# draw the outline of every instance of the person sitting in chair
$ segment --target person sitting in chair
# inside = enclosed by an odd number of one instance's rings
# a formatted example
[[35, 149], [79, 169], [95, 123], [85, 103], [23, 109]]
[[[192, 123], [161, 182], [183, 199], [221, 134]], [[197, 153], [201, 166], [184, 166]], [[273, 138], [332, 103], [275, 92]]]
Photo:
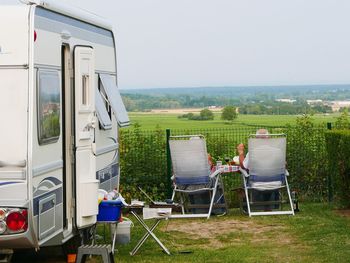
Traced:
[[[245, 147], [243, 143], [241, 143], [237, 146], [237, 150], [239, 157], [239, 163], [241, 167], [242, 168], [248, 170], [249, 170], [249, 151], [246, 156], [244, 155]], [[269, 133], [267, 129], [260, 129], [256, 131], [256, 137], [259, 138], [269, 138]]]
[[[253, 200], [256, 201], [277, 201], [279, 198], [279, 192], [278, 190], [268, 191], [255, 191], [257, 190], [253, 191]], [[244, 169], [249, 170], [249, 152], [245, 155], [244, 156], [245, 148], [244, 143], [240, 143], [237, 147], [237, 151], [239, 156], [239, 163], [241, 168]], [[267, 129], [258, 129], [256, 132], [256, 138], [260, 138], [264, 139], [269, 138], [269, 133]], [[270, 210], [273, 208], [278, 208], [278, 205], [270, 206], [272, 205], [264, 205], [266, 206], [262, 207], [257, 206], [257, 209]]]

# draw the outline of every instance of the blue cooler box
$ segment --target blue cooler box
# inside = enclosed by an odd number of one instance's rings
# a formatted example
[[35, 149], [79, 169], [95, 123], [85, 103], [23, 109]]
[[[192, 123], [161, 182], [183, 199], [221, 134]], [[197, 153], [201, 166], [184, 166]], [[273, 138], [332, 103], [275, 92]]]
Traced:
[[97, 216], [97, 221], [117, 221], [120, 219], [121, 213], [121, 209], [123, 206], [122, 202], [118, 200], [103, 200], [99, 205], [99, 212]]

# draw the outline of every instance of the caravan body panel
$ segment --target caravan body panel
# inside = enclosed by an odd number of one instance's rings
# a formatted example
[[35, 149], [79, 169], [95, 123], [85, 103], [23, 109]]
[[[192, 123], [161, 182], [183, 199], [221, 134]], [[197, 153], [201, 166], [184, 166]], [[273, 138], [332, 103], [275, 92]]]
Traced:
[[5, 5], [1, 7], [1, 12], [0, 21], [1, 25], [0, 44], [0, 66], [11, 66], [9, 67], [18, 66], [27, 67], [29, 62], [29, 35], [29, 11], [30, 7], [22, 5]]
[[[0, 23], [14, 25], [9, 28], [0, 27], [0, 78], [2, 85], [0, 100], [0, 120], [10, 128], [1, 130], [0, 143], [5, 146], [0, 149], [0, 207], [25, 208], [28, 212], [28, 231], [14, 235], [0, 235], [0, 248], [5, 247], [9, 248], [36, 247], [61, 244], [77, 233], [79, 227], [85, 227], [94, 223], [97, 210], [96, 204], [91, 207], [83, 202], [94, 197], [85, 198], [78, 195], [77, 186], [84, 170], [76, 165], [82, 155], [77, 155], [77, 137], [79, 133], [75, 124], [78, 117], [74, 92], [77, 87], [74, 51], [77, 46], [90, 47], [94, 54], [92, 75], [91, 79], [94, 92], [104, 98], [99, 74], [108, 74], [116, 81], [116, 53], [113, 33], [110, 25], [98, 17], [73, 8], [69, 8], [54, 1], [31, 1], [27, 4], [18, 3], [10, 6], [2, 6], [0, 0]], [[93, 186], [94, 192], [98, 187], [109, 191], [119, 187], [119, 162], [118, 125], [116, 119], [116, 113], [112, 111], [107, 100], [103, 108], [110, 120], [111, 125], [107, 128], [95, 123], [93, 145], [88, 149], [92, 172], [88, 184], [99, 182], [99, 186]], [[83, 221], [77, 217], [78, 206], [80, 215]], [[90, 216], [91, 220], [84, 220], [85, 216]]]
[[[0, 207], [10, 207], [27, 209], [30, 208], [28, 178], [28, 134], [29, 80], [29, 29], [30, 25], [29, 16], [30, 7], [22, 5], [6, 5], [1, 7], [0, 26], [0, 90], [1, 94], [0, 99], [0, 119], [2, 126], [0, 140]], [[19, 247], [31, 247], [36, 245], [35, 239], [30, 231], [23, 232], [25, 233], [0, 236], [0, 247], [8, 248]]]
[[[98, 87], [98, 72], [104, 72], [115, 75], [116, 71], [114, 38], [112, 32], [83, 22], [76, 19], [53, 12], [40, 7], [36, 7], [34, 21], [34, 28], [37, 34], [37, 39], [34, 46], [34, 71], [57, 72], [61, 79], [60, 87], [62, 83], [62, 45], [68, 46], [69, 52], [68, 58], [69, 62], [69, 74], [76, 72], [75, 65], [74, 51], [76, 47], [83, 46], [92, 47], [94, 54], [94, 78], [92, 78], [94, 88]], [[46, 198], [50, 193], [57, 192], [56, 205], [50, 209], [55, 209], [56, 222], [52, 229], [39, 243], [43, 245], [50, 244], [48, 236], [56, 234], [61, 235], [65, 238], [70, 235], [72, 231], [64, 233], [62, 224], [64, 215], [68, 218], [66, 224], [79, 227], [85, 226], [80, 219], [77, 223], [75, 208], [81, 207], [81, 197], [76, 196], [80, 180], [76, 173], [78, 167], [70, 167], [70, 163], [64, 165], [62, 143], [63, 135], [76, 138], [79, 132], [75, 130], [76, 134], [67, 135], [68, 131], [60, 130], [60, 136], [56, 142], [41, 146], [37, 138], [40, 121], [35, 109], [33, 109], [34, 124], [33, 129], [33, 171], [48, 164], [55, 168], [39, 174], [33, 173], [34, 197], [42, 185], [52, 185], [33, 202], [39, 203], [42, 198]], [[101, 183], [99, 187], [109, 191], [118, 187], [119, 179], [119, 169], [112, 169], [108, 167], [118, 167], [118, 155], [116, 146], [112, 151], [106, 152], [102, 149], [113, 147], [117, 141], [117, 126], [116, 121], [112, 120], [113, 128], [109, 130], [102, 130], [98, 128], [95, 131], [95, 141], [96, 157], [95, 166], [90, 168], [95, 170], [94, 180], [99, 180]], [[74, 86], [71, 81], [66, 91], [66, 96], [70, 94], [70, 99], [66, 101], [67, 106], [74, 105], [73, 109], [78, 112], [78, 104], [73, 102]], [[75, 126], [72, 111], [66, 110], [66, 118], [73, 134]], [[75, 142], [67, 137], [68, 142], [66, 155], [72, 154], [68, 148], [74, 148]], [[34, 226], [40, 226], [40, 212], [34, 215]], [[70, 161], [77, 165], [80, 159], [72, 156]], [[61, 102], [60, 121], [63, 122], [63, 106]], [[78, 214], [92, 212], [79, 210]], [[40, 229], [38, 228], [34, 231], [40, 236]], [[105, 170], [111, 171], [109, 178]], [[38, 87], [38, 77], [34, 86]], [[90, 221], [90, 226], [97, 219]], [[63, 91], [60, 95], [62, 103]], [[36, 101], [33, 105], [41, 104]], [[51, 182], [54, 177], [56, 183]], [[39, 205], [34, 203], [33, 206], [37, 207]], [[66, 173], [66, 179], [64, 179], [64, 173]], [[90, 210], [86, 206], [84, 210]], [[33, 99], [37, 100], [38, 96]]]

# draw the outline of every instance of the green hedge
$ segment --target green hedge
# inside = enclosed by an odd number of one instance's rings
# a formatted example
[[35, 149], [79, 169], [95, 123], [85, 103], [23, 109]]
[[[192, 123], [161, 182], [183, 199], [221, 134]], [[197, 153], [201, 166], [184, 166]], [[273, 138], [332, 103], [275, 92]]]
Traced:
[[325, 134], [326, 142], [326, 147], [328, 155], [329, 164], [328, 166], [329, 170], [332, 180], [334, 188], [334, 195], [335, 201], [338, 201], [342, 206], [346, 207], [350, 207], [350, 130], [333, 130], [335, 131], [330, 131]]
[[[165, 130], [159, 129], [146, 131], [137, 126], [132, 129], [121, 130], [120, 137], [121, 191], [128, 200], [133, 198], [146, 199], [136, 186], [141, 187], [157, 200], [169, 198], [167, 186], [169, 182], [167, 175], [166, 142]], [[300, 200], [321, 201], [326, 201], [329, 193], [328, 184], [327, 156], [325, 139], [326, 125], [314, 125], [308, 118], [302, 117], [295, 126], [268, 128], [270, 133], [285, 133], [287, 137], [287, 162], [290, 175], [288, 180], [292, 189], [298, 191]], [[255, 133], [258, 128], [266, 128], [255, 126], [239, 127], [231, 125], [227, 128], [197, 129], [177, 129], [171, 130], [171, 135], [200, 134], [205, 136], [207, 144], [207, 149], [214, 159], [224, 161], [225, 156], [232, 157], [236, 155], [236, 145], [241, 142], [246, 144], [248, 136]], [[225, 192], [230, 205], [234, 205], [236, 201], [232, 189], [240, 187], [242, 183], [239, 176], [224, 175]]]
[[137, 126], [133, 129], [125, 130], [120, 133], [120, 151], [121, 177], [121, 191], [124, 197], [130, 202], [131, 199], [138, 199], [145, 200], [145, 196], [140, 191], [137, 187], [140, 187], [155, 199], [160, 200], [167, 198], [167, 178], [166, 169], [167, 165], [166, 160], [166, 141], [165, 132], [159, 129], [151, 131], [143, 131]]
[[327, 184], [328, 182], [327, 178], [328, 174], [327, 165], [328, 160], [326, 150], [325, 139], [326, 125], [315, 125], [309, 117], [301, 117], [297, 119], [297, 126], [288, 126], [283, 131], [287, 136], [287, 167], [290, 174], [288, 181], [292, 189], [297, 191], [300, 199], [311, 201], [326, 201], [328, 196], [329, 189]]

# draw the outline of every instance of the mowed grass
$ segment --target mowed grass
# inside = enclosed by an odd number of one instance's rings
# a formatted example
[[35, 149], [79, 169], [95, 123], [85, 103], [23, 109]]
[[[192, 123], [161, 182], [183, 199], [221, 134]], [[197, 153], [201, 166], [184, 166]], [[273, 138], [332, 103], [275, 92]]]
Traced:
[[[350, 262], [350, 212], [346, 217], [326, 204], [300, 204], [301, 211], [294, 216], [266, 216], [250, 218], [241, 214], [238, 209], [230, 211], [229, 215], [218, 217], [212, 216], [209, 220], [201, 219], [178, 219], [163, 221], [155, 233], [170, 251], [171, 255], [166, 255], [152, 238], [148, 239], [135, 256], [131, 257], [129, 253], [144, 233], [144, 229], [137, 222], [131, 231], [131, 243], [124, 245], [117, 245], [118, 251], [115, 256], [116, 262]], [[152, 220], [147, 223], [152, 224]]]
[[[162, 114], [144, 113], [139, 113], [131, 112], [129, 115], [132, 124], [130, 128], [134, 127], [135, 123], [141, 124], [141, 129], [150, 130], [160, 127], [162, 129], [170, 128], [171, 129], [194, 129], [223, 128], [227, 128], [233, 125], [236, 127], [239, 126], [253, 125], [270, 126], [284, 126], [288, 124], [294, 125], [298, 116], [296, 115], [239, 115], [237, 119], [231, 123], [220, 119], [221, 115], [216, 112], [214, 120], [208, 121], [195, 121], [177, 117], [181, 114], [160, 113]], [[315, 123], [319, 123], [334, 122], [339, 115], [340, 114], [332, 114], [328, 115], [317, 115], [311, 116]]]

